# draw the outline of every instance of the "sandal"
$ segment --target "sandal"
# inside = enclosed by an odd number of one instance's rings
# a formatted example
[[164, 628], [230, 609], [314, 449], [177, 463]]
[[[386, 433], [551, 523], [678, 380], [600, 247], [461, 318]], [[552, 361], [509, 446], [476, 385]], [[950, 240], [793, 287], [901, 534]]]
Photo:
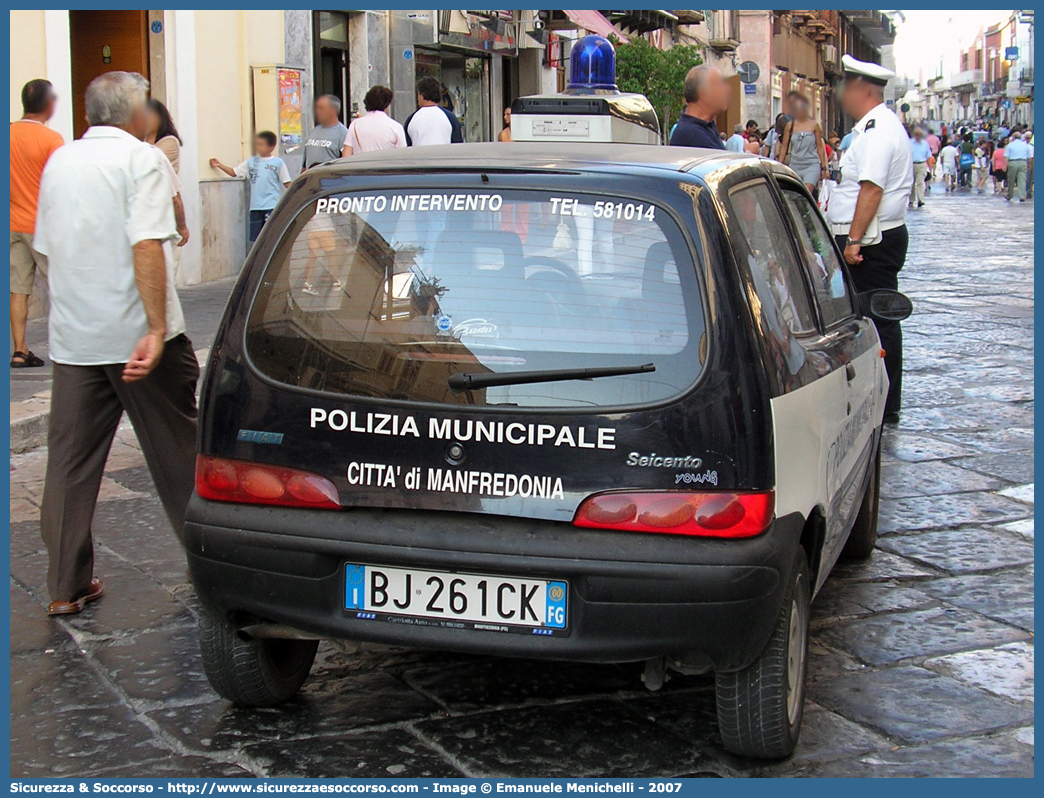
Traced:
[[[16, 351], [12, 354], [10, 365], [11, 368], [34, 368], [44, 366], [45, 362], [40, 358], [28, 350], [24, 352]], [[20, 358], [21, 362], [16, 361]]]

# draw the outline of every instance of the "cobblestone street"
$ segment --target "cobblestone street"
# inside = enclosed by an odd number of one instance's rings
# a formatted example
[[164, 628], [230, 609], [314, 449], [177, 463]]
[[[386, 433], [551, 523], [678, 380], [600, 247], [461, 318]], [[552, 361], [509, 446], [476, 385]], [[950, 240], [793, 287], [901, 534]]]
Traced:
[[[718, 742], [712, 677], [675, 677], [657, 694], [644, 690], [640, 665], [600, 666], [509, 660], [325, 643], [302, 694], [283, 709], [242, 711], [215, 697], [202, 674], [185, 561], [161, 508], [133, 432], [125, 422], [112, 451], [95, 520], [96, 574], [107, 582], [107, 596], [80, 615], [57, 621], [46, 618], [45, 557], [37, 522], [47, 450], [11, 454], [11, 776], [65, 776], [399, 776], [1033, 776], [1033, 202], [1009, 204], [991, 195], [945, 194], [937, 183], [922, 211], [910, 211], [911, 249], [899, 284], [915, 303], [915, 315], [904, 324], [906, 365], [902, 422], [886, 432], [880, 542], [867, 564], [839, 566], [813, 605], [811, 655], [804, 728], [797, 753], [790, 760], [768, 765], [726, 755]], [[229, 282], [184, 292], [195, 346], [208, 347]], [[30, 387], [16, 382], [19, 401], [47, 388], [44, 374]], [[29, 342], [43, 356], [44, 322], [34, 321]]]

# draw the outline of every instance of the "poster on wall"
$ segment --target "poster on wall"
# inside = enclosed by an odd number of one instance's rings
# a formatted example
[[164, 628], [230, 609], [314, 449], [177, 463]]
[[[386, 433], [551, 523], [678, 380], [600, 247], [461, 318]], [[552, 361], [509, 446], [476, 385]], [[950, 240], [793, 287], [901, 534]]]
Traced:
[[278, 73], [279, 117], [279, 132], [280, 140], [284, 153], [288, 148], [300, 146], [303, 142], [301, 95], [301, 71], [295, 69], [279, 68]]

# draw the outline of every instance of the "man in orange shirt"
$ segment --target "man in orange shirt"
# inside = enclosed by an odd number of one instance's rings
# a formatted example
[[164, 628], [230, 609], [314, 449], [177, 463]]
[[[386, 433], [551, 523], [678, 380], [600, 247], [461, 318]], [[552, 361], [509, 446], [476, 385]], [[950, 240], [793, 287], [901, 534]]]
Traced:
[[26, 329], [28, 306], [37, 267], [46, 275], [46, 258], [33, 248], [40, 182], [43, 169], [52, 153], [64, 144], [60, 134], [46, 127], [45, 123], [53, 116], [57, 99], [51, 82], [36, 78], [24, 85], [21, 94], [23, 117], [10, 126], [10, 241], [11, 285], [10, 314], [14, 351], [10, 364], [12, 368], [40, 367], [44, 361], [29, 351], [26, 342]]

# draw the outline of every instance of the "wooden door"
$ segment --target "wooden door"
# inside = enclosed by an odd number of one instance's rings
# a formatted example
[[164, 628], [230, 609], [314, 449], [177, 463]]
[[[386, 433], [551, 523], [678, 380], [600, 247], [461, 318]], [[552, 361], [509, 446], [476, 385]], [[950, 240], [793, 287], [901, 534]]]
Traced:
[[726, 138], [732, 135], [734, 125], [743, 123], [741, 109], [743, 86], [738, 75], [733, 75], [724, 78], [729, 85], [729, 107], [717, 116], [715, 121], [719, 131], [726, 133]]
[[85, 116], [84, 94], [89, 82], [99, 75], [109, 71], [122, 71], [137, 72], [148, 78], [150, 73], [147, 34], [147, 10], [103, 10], [99, 11], [71, 10], [69, 14], [74, 126], [75, 137], [80, 137], [88, 126]]

